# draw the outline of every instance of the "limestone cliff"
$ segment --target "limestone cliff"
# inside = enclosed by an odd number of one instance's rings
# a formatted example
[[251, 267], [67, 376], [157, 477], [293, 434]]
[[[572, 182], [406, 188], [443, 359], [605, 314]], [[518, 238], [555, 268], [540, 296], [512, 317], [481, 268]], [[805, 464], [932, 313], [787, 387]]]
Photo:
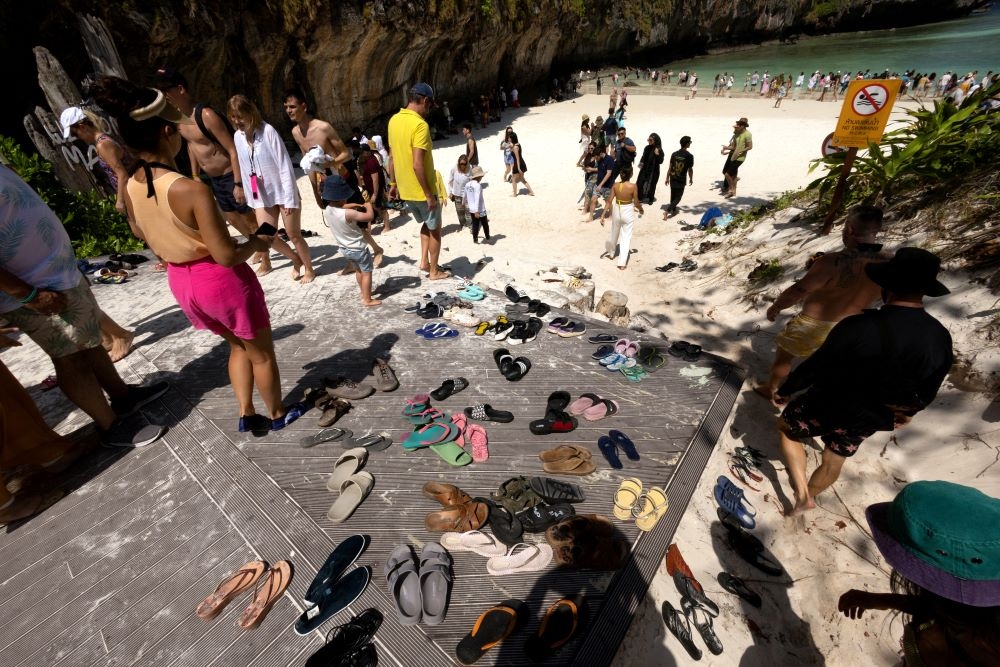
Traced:
[[[106, 21], [131, 77], [142, 80], [159, 64], [168, 64], [186, 73], [199, 96], [218, 105], [234, 92], [247, 92], [258, 99], [267, 118], [281, 118], [281, 91], [294, 84], [305, 88], [318, 115], [333, 120], [341, 130], [378, 119], [398, 107], [407, 84], [421, 79], [432, 83], [443, 97], [461, 99], [498, 83], [530, 90], [532, 85], [569, 71], [606, 62], [627, 63], [646, 56], [660, 59], [713, 46], [754, 42], [792, 32], [808, 33], [907, 25], [953, 17], [967, 12], [982, 0], [581, 0], [340, 0], [202, 0], [37, 0], [31, 3], [4, 3], [0, 10], [0, 55], [15, 68], [19, 89], [33, 93], [33, 74], [24, 52], [34, 45], [45, 45], [64, 63], [71, 76], [79, 79], [91, 68], [72, 30], [78, 13], [92, 14]], [[0, 131], [10, 132], [10, 109], [0, 119]], [[27, 98], [21, 107], [32, 107], [36, 100]]]

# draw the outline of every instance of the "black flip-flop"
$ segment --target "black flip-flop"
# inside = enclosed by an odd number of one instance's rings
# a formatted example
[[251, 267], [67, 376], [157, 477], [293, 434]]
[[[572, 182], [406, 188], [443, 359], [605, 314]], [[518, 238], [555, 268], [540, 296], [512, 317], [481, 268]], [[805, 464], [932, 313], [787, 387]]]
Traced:
[[685, 341], [674, 341], [667, 350], [668, 354], [680, 358], [686, 355], [691, 344]]
[[523, 527], [525, 532], [537, 533], [544, 532], [547, 528], [575, 515], [575, 510], [573, 506], [567, 503], [551, 504], [544, 504], [535, 506], [518, 513], [516, 517]]
[[682, 610], [689, 620], [699, 633], [710, 652], [715, 655], [720, 655], [723, 651], [723, 645], [714, 631], [712, 617], [709, 613], [688, 598], [682, 598], [681, 602]]
[[758, 609], [762, 606], [762, 600], [760, 595], [748, 587], [746, 583], [741, 579], [727, 572], [720, 572], [717, 577], [719, 584], [727, 591], [739, 597]]
[[657, 271], [662, 272], [668, 272], [677, 267], [681, 265], [675, 262], [670, 262], [667, 264], [659, 267], [655, 267]]
[[669, 601], [663, 601], [661, 608], [661, 615], [666, 626], [671, 633], [675, 636], [694, 661], [700, 660], [702, 656], [702, 652], [694, 642], [687, 617], [676, 610]]
[[614, 346], [611, 344], [604, 344], [597, 348], [593, 354], [591, 355], [593, 359], [598, 360], [602, 359], [610, 354], [614, 353]]
[[736, 518], [724, 509], [717, 507], [717, 514], [727, 533], [727, 541], [730, 547], [744, 560], [766, 574], [773, 576], [781, 576], [785, 573], [779, 562], [773, 558], [762, 542], [755, 536], [743, 529]]
[[588, 338], [588, 342], [592, 344], [597, 344], [614, 343], [621, 338], [620, 337], [612, 334], [597, 334]]
[[632, 440], [622, 432], [618, 430], [611, 430], [608, 435], [613, 442], [624, 452], [629, 460], [636, 461], [640, 461], [640, 456]]
[[472, 630], [459, 643], [456, 648], [456, 656], [462, 665], [471, 665], [478, 661], [488, 651], [502, 642], [527, 622], [529, 609], [523, 601], [515, 599], [508, 599], [484, 612], [478, 617]]
[[306, 636], [316, 629], [326, 621], [347, 607], [361, 596], [371, 579], [372, 571], [370, 567], [366, 566], [361, 568], [357, 568], [335, 582], [328, 582], [317, 595], [317, 606], [309, 609], [301, 614], [294, 627], [296, 634]]
[[490, 404], [480, 404], [475, 406], [465, 408], [464, 413], [468, 418], [480, 421], [490, 421], [502, 423], [508, 423], [513, 421], [514, 417], [511, 412], [494, 409]]
[[547, 610], [535, 635], [527, 640], [525, 647], [525, 652], [529, 658], [538, 662], [542, 662], [560, 649], [576, 636], [586, 620], [586, 606], [583, 596], [571, 596], [557, 601]]
[[335, 441], [344, 438], [350, 440], [354, 434], [350, 430], [334, 427], [324, 429], [313, 435], [303, 437], [299, 442], [301, 447], [305, 448], [309, 448], [321, 443]]
[[577, 503], [586, 501], [584, 492], [580, 486], [575, 484], [565, 482], [551, 478], [538, 476], [530, 478], [529, 483], [532, 489], [540, 496], [547, 501], [557, 503], [561, 502], [566, 503]]
[[522, 542], [523, 527], [515, 516], [502, 505], [492, 500], [484, 499], [489, 507], [489, 523], [494, 536], [506, 545], [510, 547]]
[[350, 448], [357, 447], [361, 447], [373, 451], [382, 451], [389, 448], [393, 443], [392, 438], [381, 434], [368, 434], [355, 440], [350, 444]]
[[470, 383], [463, 377], [445, 379], [439, 388], [431, 392], [430, 395], [435, 401], [442, 401], [468, 387]]
[[324, 585], [331, 581], [336, 581], [350, 565], [354, 563], [367, 547], [371, 539], [366, 535], [356, 534], [342, 541], [331, 553], [310, 584], [303, 599], [313, 605], [318, 604], [318, 597], [323, 589]]

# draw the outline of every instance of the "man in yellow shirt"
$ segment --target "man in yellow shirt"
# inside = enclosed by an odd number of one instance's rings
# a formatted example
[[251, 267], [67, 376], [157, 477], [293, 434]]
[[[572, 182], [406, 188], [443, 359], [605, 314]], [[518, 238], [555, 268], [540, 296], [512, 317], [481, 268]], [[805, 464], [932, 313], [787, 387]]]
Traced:
[[434, 92], [430, 85], [418, 82], [407, 93], [407, 105], [391, 118], [388, 124], [388, 137], [391, 153], [388, 171], [390, 180], [390, 197], [402, 199], [406, 209], [421, 225], [420, 237], [421, 243], [419, 266], [421, 270], [428, 271], [430, 281], [450, 277], [450, 272], [441, 270], [438, 263], [441, 244], [441, 210], [432, 152], [432, 141], [429, 127], [425, 117], [433, 107]]

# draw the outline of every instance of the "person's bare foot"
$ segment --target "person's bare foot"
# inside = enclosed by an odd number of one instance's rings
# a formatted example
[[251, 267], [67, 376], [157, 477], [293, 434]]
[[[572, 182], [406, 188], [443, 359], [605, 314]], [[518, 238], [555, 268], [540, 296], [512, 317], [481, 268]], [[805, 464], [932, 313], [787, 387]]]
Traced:
[[292, 280], [296, 281], [300, 280], [301, 276], [300, 272], [303, 266], [301, 262], [295, 263], [293, 265], [291, 276]]
[[251, 265], [255, 265], [260, 264], [262, 260], [261, 261], [260, 253], [259, 252], [254, 254], [251, 258], [250, 263]]
[[314, 271], [305, 271], [300, 280], [299, 279], [300, 284], [306, 284], [311, 282], [315, 280], [316, 276]]
[[113, 363], [125, 358], [131, 351], [134, 338], [134, 332], [128, 331], [125, 336], [113, 338], [111, 349], [109, 351], [109, 357]]
[[367, 301], [363, 301], [363, 303], [366, 307], [370, 307], [382, 305], [382, 301], [377, 299], [371, 299]]
[[787, 517], [793, 517], [801, 515], [805, 512], [816, 507], [815, 501], [812, 497], [807, 495], [804, 499], [797, 500], [792, 508], [786, 514]]
[[440, 272], [430, 274], [429, 277], [430, 280], [438, 280], [447, 278], [451, 277], [451, 273], [444, 271], [438, 271]]
[[623, 266], [619, 266], [618, 269], [622, 271], [626, 270], [627, 267]]
[[41, 491], [35, 493], [13, 496], [12, 501], [0, 510], [0, 528], [10, 523], [29, 518], [49, 508], [66, 494], [60, 489]]
[[263, 277], [269, 273], [274, 269], [269, 261], [261, 261], [259, 267], [256, 272], [259, 277]]
[[753, 391], [762, 397], [769, 401], [773, 401], [773, 391], [769, 386], [757, 383], [754, 383], [752, 387]]
[[428, 265], [421, 265], [417, 268], [421, 271], [425, 272], [429, 272], [430, 269]]

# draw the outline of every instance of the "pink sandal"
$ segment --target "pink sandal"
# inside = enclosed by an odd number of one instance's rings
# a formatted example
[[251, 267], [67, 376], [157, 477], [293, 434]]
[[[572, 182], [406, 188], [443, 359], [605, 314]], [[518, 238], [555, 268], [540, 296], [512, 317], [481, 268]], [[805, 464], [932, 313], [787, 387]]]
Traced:
[[462, 412], [456, 412], [451, 415], [451, 421], [458, 429], [458, 434], [454, 441], [457, 444], [461, 447], [465, 448], [465, 433], [467, 432], [468, 422], [466, 415]]
[[483, 427], [477, 424], [469, 424], [465, 432], [467, 438], [471, 445], [473, 462], [480, 463], [486, 461], [489, 457], [487, 433]]

